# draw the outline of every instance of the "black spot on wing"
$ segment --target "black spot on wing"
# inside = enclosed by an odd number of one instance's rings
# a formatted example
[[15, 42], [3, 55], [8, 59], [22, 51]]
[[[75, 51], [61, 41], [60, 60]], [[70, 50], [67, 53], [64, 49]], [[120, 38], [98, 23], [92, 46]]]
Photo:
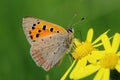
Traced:
[[50, 28], [50, 31], [53, 32], [53, 29], [55, 28]]
[[40, 22], [37, 22], [37, 24], [40, 24]]
[[29, 31], [29, 34], [31, 34], [31, 31]]
[[32, 25], [32, 29], [35, 29], [34, 25], [33, 27]]
[[60, 33], [60, 31], [57, 31], [57, 33]]
[[36, 38], [40, 37], [39, 36], [39, 34], [36, 34]]
[[44, 39], [41, 39], [41, 41], [44, 41]]
[[53, 53], [56, 54], [56, 52]]
[[49, 38], [51, 39], [53, 37], [50, 36]]
[[36, 26], [36, 24], [33, 24], [33, 26]]
[[30, 36], [31, 39], [33, 39], [33, 36]]
[[46, 25], [43, 25], [43, 28], [41, 29], [46, 30]]
[[38, 32], [41, 32], [41, 30], [38, 30]]

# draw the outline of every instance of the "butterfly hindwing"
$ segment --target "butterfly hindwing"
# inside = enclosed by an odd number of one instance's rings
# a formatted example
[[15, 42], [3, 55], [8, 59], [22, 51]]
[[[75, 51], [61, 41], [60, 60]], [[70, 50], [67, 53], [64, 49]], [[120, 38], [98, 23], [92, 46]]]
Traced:
[[[59, 62], [59, 61], [62, 57], [65, 52], [68, 48], [68, 45], [66, 41], [67, 41], [68, 37], [67, 33], [66, 35], [60, 34], [56, 34], [54, 35], [48, 36], [52, 38], [49, 38], [49, 39], [45, 37], [43, 38], [42, 39], [42, 40], [37, 42], [37, 43], [32, 46], [31, 50], [31, 54], [33, 58], [37, 65], [42, 67], [47, 71]], [[49, 45], [45, 45], [45, 43], [47, 44]]]

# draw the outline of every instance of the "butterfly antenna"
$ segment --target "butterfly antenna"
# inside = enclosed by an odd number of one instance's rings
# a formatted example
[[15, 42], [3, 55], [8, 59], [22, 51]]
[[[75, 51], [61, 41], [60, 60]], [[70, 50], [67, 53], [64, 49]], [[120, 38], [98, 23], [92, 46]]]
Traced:
[[84, 17], [82, 18], [79, 20], [77, 20], [79, 21], [72, 25], [73, 26], [74, 26], [80, 23], [82, 23], [80, 22], [86, 19]]
[[[74, 26], [81, 23], [81, 22], [85, 20], [84, 16], [83, 19], [82, 17], [79, 21], [72, 25], [73, 26]], [[81, 31], [77, 31], [80, 33], [80, 38], [82, 41], [82, 35]], [[79, 30], [79, 29], [78, 28], [78, 30]]]
[[67, 28], [69, 28], [73, 21], [77, 15], [78, 14], [74, 14], [74, 15], [71, 20], [70, 19], [68, 26], [67, 24]]

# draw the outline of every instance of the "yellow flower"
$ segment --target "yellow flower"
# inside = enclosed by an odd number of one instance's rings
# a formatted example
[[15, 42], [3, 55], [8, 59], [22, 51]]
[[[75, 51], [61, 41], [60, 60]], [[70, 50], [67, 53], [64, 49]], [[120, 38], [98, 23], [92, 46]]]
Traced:
[[101, 35], [94, 41], [92, 43], [93, 35], [93, 29], [92, 28], [88, 30], [87, 37], [85, 41], [84, 42], [80, 42], [78, 39], [74, 39], [73, 44], [74, 42], [75, 50], [72, 54], [72, 55], [74, 58], [75, 59], [72, 64], [69, 68], [65, 73], [61, 79], [61, 80], [65, 80], [65, 79], [77, 61], [77, 63], [75, 67], [70, 74], [70, 78], [72, 79], [79, 74], [80, 71], [84, 69], [83, 68], [87, 65], [87, 61], [89, 58], [92, 62], [95, 61], [91, 59], [88, 57], [92, 54], [90, 53], [95, 50], [96, 52], [96, 47], [98, 47], [102, 45], [102, 43], [100, 42], [102, 35], [106, 35], [108, 31], [107, 31]]
[[[102, 35], [101, 38], [103, 45], [103, 46], [105, 50], [97, 51], [92, 51], [92, 54], [90, 55], [88, 61], [91, 62], [80, 71], [79, 70], [78, 68], [73, 68], [76, 70], [76, 74], [74, 71], [74, 75], [77, 75], [71, 78], [74, 79], [80, 79], [85, 77], [91, 74], [96, 72], [97, 70], [97, 73], [93, 80], [110, 80], [110, 70], [116, 69], [120, 74], [120, 53], [119, 49], [120, 43], [120, 34], [116, 33], [113, 37], [113, 39], [111, 43], [110, 40], [107, 35]], [[79, 72], [79, 73], [77, 72], [78, 70]], [[73, 75], [72, 73], [71, 76]], [[79, 63], [78, 65], [80, 65]], [[92, 59], [94, 60], [91, 60]], [[80, 66], [79, 67], [80, 69]]]

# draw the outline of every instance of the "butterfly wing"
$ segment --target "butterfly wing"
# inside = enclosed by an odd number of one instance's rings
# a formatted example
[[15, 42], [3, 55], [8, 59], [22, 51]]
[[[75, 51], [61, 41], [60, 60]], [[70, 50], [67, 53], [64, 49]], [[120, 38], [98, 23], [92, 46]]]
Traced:
[[47, 22], [43, 20], [41, 20], [37, 18], [29, 17], [25, 17], [27, 18], [23, 18], [23, 29], [25, 34], [27, 38], [27, 39], [31, 45], [36, 42], [43, 37], [53, 34], [58, 33], [67, 33], [67, 31], [65, 29], [58, 25], [48, 22]]
[[[59, 34], [61, 33], [57, 34], [51, 35], [50, 36], [46, 38], [47, 37], [44, 37], [38, 42], [32, 46], [31, 51], [31, 55], [34, 60], [38, 66], [40, 66], [47, 71], [53, 67], [53, 66], [57, 64], [62, 57], [66, 51], [70, 46], [70, 44], [68, 44], [68, 40], [70, 40], [68, 36], [68, 34]], [[46, 44], [48, 45], [45, 45]]]

